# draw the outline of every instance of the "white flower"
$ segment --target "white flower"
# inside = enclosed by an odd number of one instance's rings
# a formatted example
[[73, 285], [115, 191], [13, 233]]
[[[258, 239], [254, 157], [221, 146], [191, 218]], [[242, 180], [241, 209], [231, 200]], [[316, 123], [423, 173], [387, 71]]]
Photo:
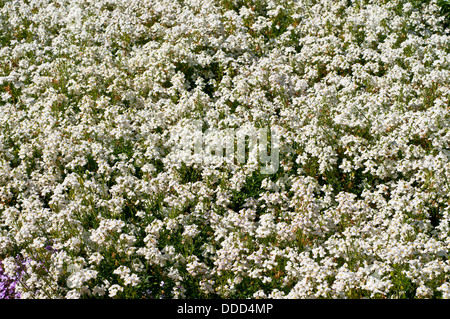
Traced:
[[184, 230], [182, 236], [186, 238], [193, 238], [199, 234], [200, 232], [197, 225], [186, 225], [185, 227], [184, 225]]
[[126, 285], [137, 286], [140, 282], [140, 278], [135, 274], [130, 274], [132, 275], [126, 274], [123, 279], [124, 281], [124, 285]]
[[108, 290], [109, 294], [109, 297], [113, 298], [117, 296], [117, 292], [118, 293], [123, 291], [123, 287], [122, 287], [117, 284], [114, 284], [110, 286]]
[[93, 253], [93, 254], [89, 256], [89, 262], [96, 265], [99, 265], [100, 263], [104, 258], [99, 252], [97, 252]]
[[450, 284], [448, 282], [444, 282], [441, 286], [437, 288], [437, 290], [442, 292], [442, 298], [446, 299], [450, 299]]
[[425, 286], [425, 285], [421, 285], [417, 288], [416, 292], [416, 296], [419, 298], [430, 298], [433, 296], [433, 292], [431, 288]]

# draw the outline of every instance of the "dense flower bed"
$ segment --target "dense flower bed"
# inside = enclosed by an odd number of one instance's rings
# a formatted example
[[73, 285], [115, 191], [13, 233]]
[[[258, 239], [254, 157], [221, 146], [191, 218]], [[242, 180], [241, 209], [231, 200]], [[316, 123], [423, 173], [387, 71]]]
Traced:
[[[0, 0], [0, 296], [14, 298], [214, 298], [450, 298], [450, 129], [450, 35], [447, 21], [436, 1], [295, 0]], [[279, 168], [271, 174], [261, 174], [261, 162], [208, 161], [180, 151], [180, 145], [192, 141], [193, 124], [200, 122], [205, 129], [268, 128], [279, 137]]]

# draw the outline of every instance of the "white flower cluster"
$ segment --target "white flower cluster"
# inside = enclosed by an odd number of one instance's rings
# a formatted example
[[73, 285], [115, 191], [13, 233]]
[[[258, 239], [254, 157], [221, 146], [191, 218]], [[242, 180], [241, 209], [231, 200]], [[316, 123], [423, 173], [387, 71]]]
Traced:
[[[21, 280], [16, 286], [22, 298], [192, 298], [216, 296], [226, 298], [450, 298], [450, 33], [436, 1], [370, 0], [183, 0], [0, 0], [0, 260], [7, 272], [13, 272], [15, 259], [27, 260]], [[261, 174], [259, 161], [198, 161], [194, 154], [181, 151], [199, 120], [203, 130], [267, 128], [279, 136], [279, 168], [274, 174]], [[224, 145], [213, 137], [209, 145]]]

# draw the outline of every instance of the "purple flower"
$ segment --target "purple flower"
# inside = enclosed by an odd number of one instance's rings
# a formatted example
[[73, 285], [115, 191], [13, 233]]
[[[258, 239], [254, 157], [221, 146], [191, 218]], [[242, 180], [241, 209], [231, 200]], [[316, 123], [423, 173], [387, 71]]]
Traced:
[[46, 245], [48, 246], [45, 246], [45, 249], [53, 253], [55, 253], [57, 250], [50, 245]]
[[20, 266], [18, 267], [16, 275], [12, 277], [9, 276], [4, 273], [4, 269], [3, 269], [1, 261], [0, 262], [0, 299], [19, 299], [20, 297], [20, 293], [16, 292], [16, 285], [20, 279], [21, 275], [20, 268]]

